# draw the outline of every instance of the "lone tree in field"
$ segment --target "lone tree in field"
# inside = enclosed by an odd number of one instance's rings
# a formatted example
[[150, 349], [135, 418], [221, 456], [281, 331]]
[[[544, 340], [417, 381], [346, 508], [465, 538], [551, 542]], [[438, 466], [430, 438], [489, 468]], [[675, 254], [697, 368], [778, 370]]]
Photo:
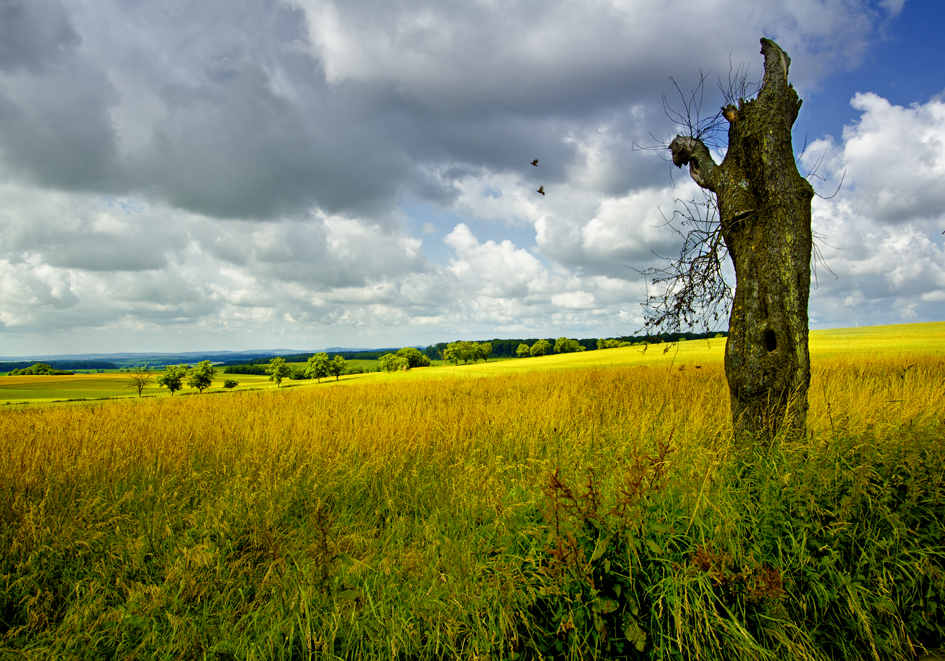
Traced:
[[163, 372], [156, 378], [156, 382], [163, 387], [167, 387], [171, 395], [182, 388], [182, 381], [186, 374], [189, 367], [184, 364], [179, 365], [170, 365], [166, 366]]
[[142, 395], [143, 389], [149, 385], [153, 379], [153, 376], [148, 366], [144, 367], [138, 366], [130, 373], [129, 378], [130, 383], [129, 387], [135, 388], [138, 392], [139, 399]]
[[271, 359], [269, 364], [265, 369], [266, 373], [269, 374], [269, 380], [277, 383], [277, 388], [281, 387], [281, 381], [289, 377], [291, 373], [291, 368], [282, 357], [276, 357]]
[[329, 372], [328, 367], [329, 361], [327, 353], [321, 352], [313, 355], [308, 358], [307, 365], [305, 369], [305, 374], [310, 378], [315, 378], [319, 384], [321, 379], [328, 376]]
[[736, 271], [736, 287], [731, 311], [725, 357], [725, 370], [730, 390], [732, 414], [736, 435], [748, 434], [770, 437], [784, 425], [795, 431], [805, 430], [810, 376], [808, 341], [808, 302], [810, 290], [812, 240], [811, 215], [812, 185], [797, 171], [790, 133], [802, 103], [788, 79], [790, 58], [775, 42], [761, 39], [765, 78], [754, 100], [738, 99], [721, 110], [728, 126], [728, 148], [722, 164], [715, 164], [708, 148], [698, 136], [680, 134], [669, 144], [676, 167], [688, 165], [692, 179], [701, 187], [714, 193], [719, 217], [719, 230]]
[[197, 388], [200, 394], [211, 385], [217, 370], [212, 365], [211, 361], [207, 360], [201, 362], [196, 365], [191, 376], [188, 380], [188, 385], [192, 388]]
[[328, 368], [329, 374], [335, 376], [337, 382], [340, 378], [340, 375], [345, 372], [346, 364], [346, 360], [340, 355], [336, 355], [328, 364]]

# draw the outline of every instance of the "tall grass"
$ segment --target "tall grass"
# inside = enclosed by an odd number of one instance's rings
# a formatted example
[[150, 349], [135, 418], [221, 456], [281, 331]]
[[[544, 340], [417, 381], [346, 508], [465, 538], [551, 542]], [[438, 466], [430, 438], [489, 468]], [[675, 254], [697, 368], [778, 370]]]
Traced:
[[394, 658], [776, 658], [910, 658], [915, 651], [943, 645], [945, 578], [943, 415], [945, 359], [927, 355], [904, 365], [900, 358], [836, 359], [816, 365], [811, 392], [810, 436], [781, 440], [763, 451], [731, 447], [727, 388], [718, 361], [701, 366], [621, 367], [496, 372], [483, 378], [379, 378], [360, 384], [0, 411], [0, 650], [30, 658], [215, 659]]

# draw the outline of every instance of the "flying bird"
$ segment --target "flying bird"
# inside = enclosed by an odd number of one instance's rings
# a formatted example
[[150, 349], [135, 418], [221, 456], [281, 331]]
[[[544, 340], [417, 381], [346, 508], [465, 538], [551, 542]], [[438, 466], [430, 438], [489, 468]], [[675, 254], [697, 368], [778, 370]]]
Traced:
[[531, 163], [531, 165], [536, 166], [538, 166], [538, 160], [536, 157]]
[[545, 193], [544, 188], [542, 184], [538, 190], [537, 188], [537, 192], [543, 195], [544, 197]]

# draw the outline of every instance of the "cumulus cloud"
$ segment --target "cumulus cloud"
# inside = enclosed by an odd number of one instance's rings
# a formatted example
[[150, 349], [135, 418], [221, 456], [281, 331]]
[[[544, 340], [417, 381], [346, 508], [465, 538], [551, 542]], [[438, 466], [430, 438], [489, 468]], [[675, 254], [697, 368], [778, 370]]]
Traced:
[[844, 128], [842, 161], [856, 187], [858, 209], [883, 221], [902, 222], [918, 218], [940, 218], [945, 212], [945, 189], [940, 185], [945, 177], [945, 103], [940, 98], [907, 107], [896, 106], [871, 92], [855, 95], [851, 105], [863, 114], [857, 124]]
[[[637, 265], [650, 262], [655, 254], [664, 257], [675, 256], [679, 248], [678, 236], [668, 228], [668, 224], [679, 207], [678, 199], [694, 199], [701, 196], [693, 184], [687, 182], [681, 190], [674, 190], [667, 187], [643, 189], [622, 197], [604, 200], [593, 217], [582, 228], [582, 239], [581, 246], [588, 257], [617, 263]], [[687, 198], [678, 196], [692, 196]]]
[[[732, 60], [760, 69], [758, 36], [774, 37], [793, 56], [792, 81], [802, 91], [863, 60], [884, 25], [902, 10], [902, 0], [767, 0], [714, 0], [686, 7], [635, 0], [552, 2], [317, 0], [229, 3], [13, 0], [0, 4], [0, 327], [8, 352], [113, 347], [126, 349], [397, 344], [513, 334], [616, 335], [637, 330], [646, 287], [638, 271], [678, 251], [678, 237], [662, 225], [677, 200], [699, 197], [694, 185], [653, 154], [636, 148], [670, 138], [675, 130], [659, 103], [672, 75], [688, 90], [702, 71], [725, 75]], [[862, 118], [840, 137], [818, 143], [831, 182], [847, 169], [849, 178], [834, 206], [817, 206], [818, 224], [843, 251], [825, 254], [841, 279], [818, 290], [823, 320], [846, 319], [847, 299], [872, 312], [927, 317], [940, 307], [940, 242], [929, 234], [941, 214], [941, 101], [903, 109], [865, 92], [853, 101]]]
[[27, 71], [0, 77], [0, 172], [11, 178], [23, 179], [55, 188], [82, 190], [110, 190], [120, 185], [116, 167], [117, 138], [109, 120], [109, 109], [116, 98], [115, 91], [104, 73], [79, 59], [61, 61], [39, 77]]
[[166, 220], [165, 214], [143, 203], [106, 197], [95, 198], [13, 185], [0, 186], [6, 205], [0, 211], [0, 247], [9, 259], [21, 261], [37, 257], [50, 266], [107, 272], [161, 269], [168, 265], [167, 253], [182, 247], [180, 227]]
[[945, 255], [940, 244], [917, 224], [881, 224], [854, 211], [849, 203], [841, 201], [831, 207], [815, 203], [814, 227], [828, 236], [821, 245], [824, 259], [832, 274], [821, 266], [818, 277], [818, 287], [812, 292], [811, 315], [816, 323], [837, 326], [850, 325], [851, 320], [857, 324], [896, 323], [913, 320], [927, 321], [940, 319], [944, 310], [940, 295], [945, 289]]
[[12, 328], [38, 326], [37, 321], [41, 316], [51, 320], [51, 314], [74, 306], [78, 299], [73, 290], [67, 274], [40, 263], [36, 259], [13, 262], [3, 258], [0, 263], [0, 321], [5, 327]]
[[63, 59], [68, 54], [74, 52], [81, 42], [81, 38], [74, 26], [69, 13], [61, 2], [13, 2], [4, 2], [0, 10], [0, 70], [11, 72], [23, 70], [34, 72], [43, 72]]
[[[819, 67], [843, 66], [861, 59], [875, 27], [868, 4], [857, 0], [830, 2], [822, 0], [773, 1], [747, 6], [736, 0], [716, 0], [680, 7], [641, 0], [595, 1], [576, 4], [558, 0], [543, 3], [445, 2], [434, 1], [381, 3], [371, 0], [339, 3], [328, 0], [297, 0], [296, 5], [304, 8], [313, 51], [323, 64], [326, 77], [331, 84], [384, 82], [393, 85], [399, 93], [441, 112], [497, 106], [536, 113], [550, 106], [570, 110], [602, 97], [630, 100], [665, 81], [666, 71], [688, 72], [695, 60], [706, 70], [727, 71], [729, 53], [736, 62], [750, 61], [757, 51], [758, 33], [780, 38], [802, 61], [810, 51], [821, 55]], [[686, 48], [667, 47], [667, 38]]]
[[547, 269], [537, 257], [522, 249], [517, 249], [509, 240], [497, 244], [490, 240], [481, 245], [465, 224], [460, 224], [445, 239], [446, 243], [453, 248], [456, 257], [451, 260], [451, 270], [457, 277], [477, 280], [475, 290], [478, 294], [496, 298], [525, 297], [534, 292], [548, 288], [550, 276]]
[[630, 319], [640, 321], [639, 306], [627, 302], [638, 300], [643, 287], [603, 276], [585, 277], [559, 266], [549, 266], [532, 252], [517, 247], [510, 241], [495, 242], [491, 241], [480, 242], [465, 224], [458, 224], [445, 240], [452, 247], [454, 256], [450, 261], [450, 271], [454, 280], [452, 286], [460, 297], [461, 306], [455, 322], [460, 325], [469, 324], [470, 318], [463, 319], [464, 312], [480, 323], [487, 322], [518, 330], [529, 329], [534, 332], [559, 326], [571, 329], [587, 324], [588, 315], [598, 314], [611, 320], [598, 321], [614, 335], [614, 328]]
[[[540, 151], [553, 179], [589, 154], [576, 152], [571, 137], [643, 103], [652, 106], [670, 75], [694, 77], [696, 68], [724, 72], [730, 62], [757, 60], [757, 35], [782, 33], [797, 60], [834, 68], [861, 53], [875, 28], [867, 4], [855, 1], [785, 0], [745, 13], [739, 0], [717, 0], [680, 11], [642, 1], [545, 4], [438, 2], [385, 3], [302, 0], [292, 3], [77, 3], [66, 6], [55, 0], [5, 4], [5, 29], [11, 33], [0, 56], [0, 153], [10, 175], [23, 175], [43, 184], [85, 190], [148, 194], [175, 207], [215, 217], [263, 219], [307, 211], [312, 205], [330, 213], [366, 213], [381, 216], [405, 189], [421, 199], [451, 200], [455, 173], [466, 167], [508, 170]], [[585, 177], [612, 194], [627, 186], [627, 139], [618, 147], [594, 150]], [[608, 136], [640, 137], [640, 125], [624, 115]], [[668, 32], [688, 48], [665, 48]], [[800, 85], [806, 75], [802, 64], [794, 72]], [[649, 127], [666, 124], [656, 111]], [[430, 180], [431, 170], [446, 175]]]
[[940, 98], [907, 107], [896, 106], [874, 94], [857, 94], [850, 103], [861, 113], [858, 121], [844, 128], [841, 145], [828, 138], [812, 144], [801, 163], [826, 178], [818, 187], [828, 193], [837, 192], [831, 199], [815, 198], [813, 205], [813, 226], [822, 237], [820, 249], [827, 265], [836, 276], [821, 268], [818, 288], [812, 296], [812, 316], [821, 323], [841, 325], [851, 318], [862, 324], [941, 319], [945, 310], [941, 293], [945, 288], [945, 261], [941, 233], [945, 225], [945, 200], [939, 184], [945, 171], [941, 148], [945, 140], [945, 109]]

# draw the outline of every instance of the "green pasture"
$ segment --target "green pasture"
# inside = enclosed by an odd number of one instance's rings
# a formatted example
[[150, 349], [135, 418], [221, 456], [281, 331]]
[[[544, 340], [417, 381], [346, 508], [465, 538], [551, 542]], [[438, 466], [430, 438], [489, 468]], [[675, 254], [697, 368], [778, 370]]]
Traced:
[[379, 367], [379, 361], [375, 360], [355, 359], [345, 361], [347, 370], [352, 370], [359, 368], [365, 371]]
[[[81, 374], [58, 376], [0, 376], [0, 404], [41, 403], [78, 400], [98, 400], [116, 398], [138, 398], [137, 390], [131, 386], [130, 374], [114, 371], [98, 374]], [[235, 390], [275, 387], [266, 377], [255, 375], [224, 375], [218, 371], [212, 386], [205, 392], [224, 391], [223, 384], [226, 379], [233, 378], [240, 382]], [[153, 382], [142, 391], [142, 397], [169, 397], [170, 393]], [[174, 396], [186, 395], [197, 391], [186, 387]], [[155, 371], [155, 377], [161, 372]]]
[[0, 401], [8, 402], [21, 400], [28, 401], [58, 399], [81, 399], [126, 396], [130, 394], [126, 383], [127, 379], [117, 379], [111, 374], [84, 375], [78, 374], [65, 376], [5, 376], [0, 379]]

